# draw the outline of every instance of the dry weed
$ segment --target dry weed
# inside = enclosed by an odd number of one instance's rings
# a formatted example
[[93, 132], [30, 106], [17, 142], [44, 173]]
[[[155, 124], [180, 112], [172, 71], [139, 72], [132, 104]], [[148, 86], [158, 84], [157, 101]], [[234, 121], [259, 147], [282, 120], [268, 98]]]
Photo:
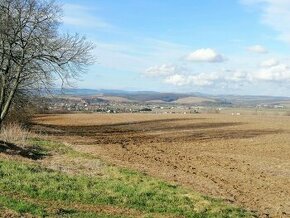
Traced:
[[27, 140], [30, 135], [30, 132], [26, 130], [18, 124], [16, 123], [12, 123], [5, 125], [1, 130], [0, 134], [0, 138], [2, 141], [17, 144], [22, 144], [22, 145], [26, 144]]

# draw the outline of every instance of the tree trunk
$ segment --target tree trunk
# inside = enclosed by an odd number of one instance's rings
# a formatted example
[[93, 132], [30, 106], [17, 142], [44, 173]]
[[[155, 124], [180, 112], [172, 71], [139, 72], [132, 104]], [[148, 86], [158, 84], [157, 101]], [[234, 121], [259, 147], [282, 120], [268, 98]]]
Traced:
[[1, 133], [3, 122], [3, 120], [1, 118], [2, 111], [4, 102], [5, 92], [5, 79], [4, 75], [1, 76], [1, 80], [0, 95], [0, 131]]
[[[19, 67], [16, 78], [11, 91], [10, 92], [6, 100], [4, 101], [3, 101], [1, 106], [0, 121], [3, 126], [3, 122], [8, 113], [9, 110], [12, 103], [12, 101], [17, 90], [19, 85], [20, 76], [22, 72], [23, 68], [24, 67]], [[4, 94], [3, 98], [5, 96]], [[0, 100], [4, 100], [2, 99], [0, 99]]]
[[2, 131], [3, 125], [3, 121], [0, 117], [0, 134]]

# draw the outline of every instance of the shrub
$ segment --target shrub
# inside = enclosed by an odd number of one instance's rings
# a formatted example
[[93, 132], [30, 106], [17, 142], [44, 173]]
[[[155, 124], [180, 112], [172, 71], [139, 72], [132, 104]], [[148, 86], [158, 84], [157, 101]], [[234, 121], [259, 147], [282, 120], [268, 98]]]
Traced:
[[0, 134], [0, 139], [5, 142], [13, 143], [18, 144], [25, 144], [30, 134], [31, 133], [23, 128], [23, 127], [16, 123], [9, 123], [2, 127]]

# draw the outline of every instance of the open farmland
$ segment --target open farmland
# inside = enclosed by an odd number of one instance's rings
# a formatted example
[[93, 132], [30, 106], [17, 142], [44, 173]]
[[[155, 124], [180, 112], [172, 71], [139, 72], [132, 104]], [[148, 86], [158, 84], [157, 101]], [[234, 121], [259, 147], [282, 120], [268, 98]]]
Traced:
[[50, 115], [36, 117], [34, 121], [34, 129], [55, 139], [67, 142], [73, 145], [76, 150], [92, 154], [101, 159], [110, 163], [138, 170], [149, 174], [190, 188], [204, 194], [224, 199], [229, 202], [257, 212], [260, 216], [281, 217], [290, 217], [290, 211], [290, 117], [282, 116], [234, 116], [222, 114], [182, 115], [175, 114], [169, 115], [139, 114], [73, 114], [71, 115]]

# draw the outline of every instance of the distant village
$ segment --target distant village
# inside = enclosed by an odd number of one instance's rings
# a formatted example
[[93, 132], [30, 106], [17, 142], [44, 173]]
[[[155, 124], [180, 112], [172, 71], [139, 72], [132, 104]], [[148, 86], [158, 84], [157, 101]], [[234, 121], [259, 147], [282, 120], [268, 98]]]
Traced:
[[219, 113], [226, 108], [251, 108], [257, 111], [266, 110], [284, 110], [288, 108], [283, 105], [275, 103], [269, 104], [254, 104], [246, 106], [245, 105], [219, 104], [204, 104], [200, 103], [184, 104], [179, 104], [167, 102], [142, 102], [132, 101], [130, 102], [122, 101], [119, 99], [115, 100], [105, 100], [101, 98], [96, 97], [82, 96], [84, 97], [76, 96], [54, 96], [56, 97], [44, 98], [43, 103], [39, 105], [40, 109], [42, 113], [61, 113], [82, 112], [109, 113], [114, 114], [119, 113], [147, 113], [170, 114], [194, 114], [206, 112], [209, 113]]
[[144, 113], [148, 112], [161, 113], [185, 113], [199, 113], [200, 110], [202, 110], [203, 106], [193, 105], [182, 105], [166, 103], [130, 102], [107, 101], [96, 98], [85, 98], [73, 97], [63, 98], [57, 97], [55, 98], [49, 98], [45, 99], [44, 104], [42, 104], [41, 109], [45, 112], [59, 113], [78, 112], [87, 112], [110, 113]]

